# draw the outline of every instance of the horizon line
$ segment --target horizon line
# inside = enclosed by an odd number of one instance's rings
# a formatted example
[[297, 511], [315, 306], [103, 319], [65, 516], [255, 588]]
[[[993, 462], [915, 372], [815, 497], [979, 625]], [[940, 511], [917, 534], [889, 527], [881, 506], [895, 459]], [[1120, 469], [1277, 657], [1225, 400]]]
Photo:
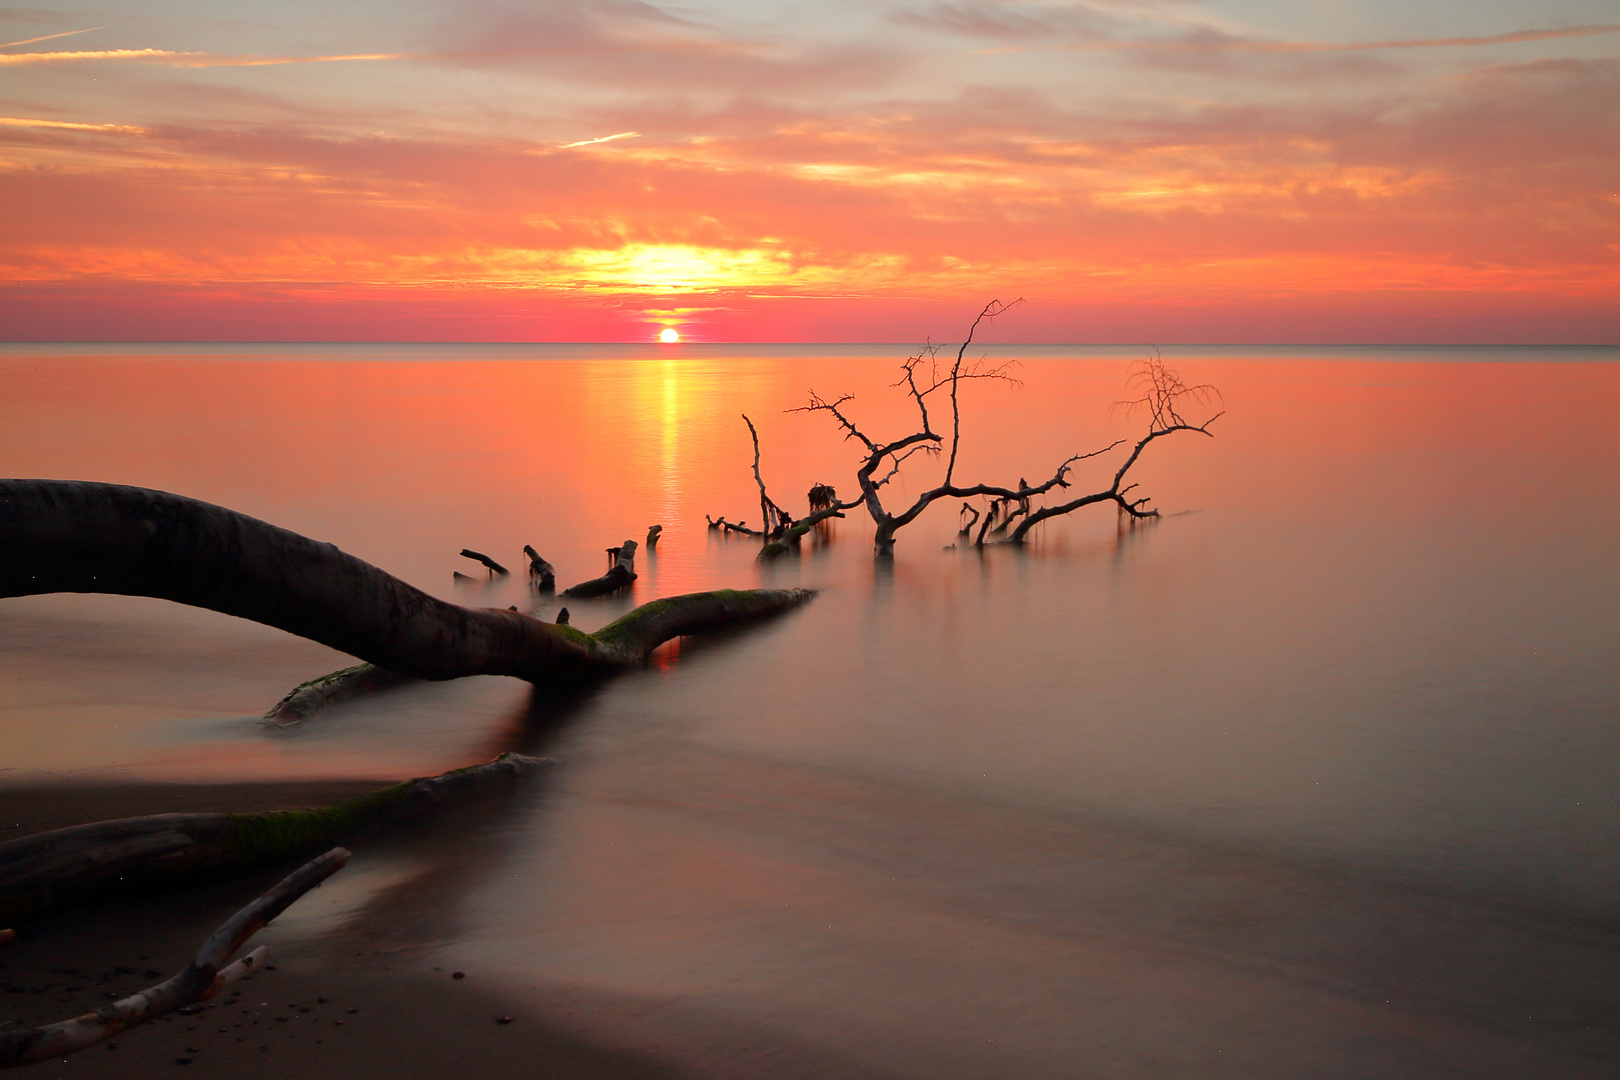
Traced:
[[[793, 341], [712, 341], [685, 339], [677, 342], [662, 342], [655, 339], [627, 341], [537, 340], [490, 341], [486, 340], [288, 339], [0, 339], [0, 347], [13, 346], [81, 345], [347, 346], [446, 346], [617, 347], [636, 346], [672, 350], [693, 346], [758, 347], [768, 346], [815, 347], [883, 347], [918, 348], [916, 341]], [[1139, 341], [978, 342], [982, 348], [1061, 347], [1107, 348], [1127, 347], [1188, 348], [1489, 348], [1520, 347], [1553, 348], [1620, 348], [1620, 340], [1575, 342], [1519, 341], [1483, 342], [1353, 341], [1315, 342], [1293, 341]], [[931, 343], [941, 347], [958, 342], [942, 340]]]

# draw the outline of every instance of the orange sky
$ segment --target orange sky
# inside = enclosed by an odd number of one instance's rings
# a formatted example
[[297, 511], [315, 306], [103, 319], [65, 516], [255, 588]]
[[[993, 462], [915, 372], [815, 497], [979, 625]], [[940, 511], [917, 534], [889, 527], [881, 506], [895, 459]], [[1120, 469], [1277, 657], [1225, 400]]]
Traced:
[[355, 3], [342, 9], [175, 3], [162, 15], [115, 3], [0, 13], [0, 337], [10, 339], [649, 340], [667, 326], [702, 340], [896, 340], [949, 337], [987, 297], [1024, 295], [1031, 303], [997, 331], [1006, 339], [1041, 341], [1616, 341], [1620, 331], [1620, 33], [1605, 2], [1550, 4], [1360, 2], [1300, 7], [1260, 0], [774, 5], [713, 1], [680, 7], [629, 0], [464, 5]]

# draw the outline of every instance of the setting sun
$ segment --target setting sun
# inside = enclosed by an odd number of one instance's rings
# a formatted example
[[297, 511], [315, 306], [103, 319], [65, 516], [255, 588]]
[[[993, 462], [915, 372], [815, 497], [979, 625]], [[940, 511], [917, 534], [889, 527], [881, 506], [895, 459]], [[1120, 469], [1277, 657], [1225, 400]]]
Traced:
[[677, 343], [680, 339], [678, 332], [672, 328], [665, 328], [659, 335], [659, 340], [664, 343]]

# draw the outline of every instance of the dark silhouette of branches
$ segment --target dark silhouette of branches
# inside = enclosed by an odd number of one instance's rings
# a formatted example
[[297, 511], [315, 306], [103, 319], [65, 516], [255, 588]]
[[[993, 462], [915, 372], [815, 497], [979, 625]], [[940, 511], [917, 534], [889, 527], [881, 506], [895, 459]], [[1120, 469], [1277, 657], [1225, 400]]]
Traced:
[[1136, 484], [1124, 485], [1124, 478], [1152, 441], [1180, 432], [1195, 432], [1213, 438], [1208, 426], [1225, 413], [1223, 408], [1199, 423], [1189, 422], [1179, 411], [1189, 403], [1209, 404], [1222, 401], [1219, 391], [1210, 384], [1188, 386], [1175, 371], [1167, 367], [1156, 349], [1134, 366], [1128, 384], [1142, 393], [1140, 397], [1115, 404], [1129, 413], [1146, 413], [1149, 418], [1148, 431], [1133, 447], [1129, 455], [1116, 471], [1108, 488], [1059, 505], [1043, 508], [1030, 513], [1009, 538], [1020, 543], [1030, 530], [1041, 522], [1096, 503], [1113, 502], [1134, 520], [1159, 517], [1159, 510], [1147, 508], [1150, 497], [1130, 497]]
[[[1010, 373], [1013, 364], [990, 365], [983, 361], [968, 363], [964, 357], [982, 322], [994, 319], [1024, 301], [1020, 299], [1010, 303], [994, 300], [981, 309], [948, 369], [940, 364], [938, 347], [929, 345], [903, 363], [901, 378], [893, 385], [904, 388], [916, 405], [921, 429], [887, 442], [877, 442], [852, 421], [842, 407], [853, 398], [848, 394], [829, 401], [811, 390], [808, 405], [791, 411], [828, 413], [844, 431], [846, 440], [858, 440], [868, 451], [856, 476], [863, 501], [877, 526], [876, 549], [880, 556], [892, 555], [894, 533], [912, 521], [937, 499], [993, 492], [1018, 496], [1007, 488], [956, 488], [952, 484], [960, 439], [961, 420], [959, 396], [960, 385], [964, 380], [991, 379], [1021, 385]], [[944, 437], [932, 428], [928, 399], [941, 390], [947, 391], [951, 404], [952, 424], [944, 484], [920, 494], [909, 508], [899, 513], [890, 512], [881, 501], [881, 489], [898, 475], [905, 462], [917, 453], [941, 454]], [[1062, 481], [1065, 465], [1050, 482], [1030, 491], [1039, 494]]]
[[[856, 476], [860, 497], [839, 503], [831, 489], [819, 484], [813, 489], [811, 513], [797, 523], [769, 498], [761, 473], [758, 432], [745, 414], [754, 448], [754, 471], [766, 528], [757, 532], [740, 524], [710, 520], [710, 527], [762, 536], [767, 542], [760, 556], [767, 559], [787, 550], [814, 525], [863, 504], [877, 526], [873, 542], [878, 557], [892, 557], [895, 535], [941, 498], [989, 498], [986, 511], [964, 502], [960, 516], [972, 515], [957, 534], [982, 547], [991, 538], [1005, 536], [1010, 543], [1022, 543], [1032, 528], [1045, 521], [1089, 505], [1111, 502], [1134, 521], [1159, 515], [1125, 478], [1152, 441], [1183, 431], [1212, 435], [1207, 427], [1223, 413], [1219, 411], [1198, 423], [1187, 419], [1185, 411], [1222, 402], [1219, 391], [1210, 384], [1190, 385], [1164, 363], [1157, 349], [1133, 366], [1126, 385], [1138, 396], [1115, 404], [1129, 415], [1146, 413], [1147, 431], [1133, 446], [1107, 487], [1058, 504], [1040, 506], [1037, 500], [1058, 489], [1070, 489], [1072, 469], [1080, 462], [1109, 453], [1128, 441], [1118, 439], [1099, 449], [1073, 454], [1058, 464], [1048, 479], [1033, 484], [1021, 476], [1016, 485], [956, 484], [955, 472], [962, 435], [961, 384], [969, 380], [998, 380], [1015, 387], [1023, 385], [1011, 373], [1016, 364], [968, 360], [966, 354], [981, 326], [1024, 302], [993, 300], [979, 312], [954, 357], [944, 363], [939, 346], [929, 344], [901, 364], [901, 376], [891, 385], [904, 391], [917, 408], [918, 429], [885, 441], [869, 433], [850, 415], [851, 394], [828, 398], [811, 389], [807, 404], [788, 412], [827, 413], [848, 441], [858, 442], [864, 451]], [[884, 490], [918, 454], [946, 457], [942, 482], [916, 495], [909, 507], [897, 511], [883, 504]], [[951, 424], [948, 436], [934, 429], [930, 408], [942, 390], [950, 400]]]

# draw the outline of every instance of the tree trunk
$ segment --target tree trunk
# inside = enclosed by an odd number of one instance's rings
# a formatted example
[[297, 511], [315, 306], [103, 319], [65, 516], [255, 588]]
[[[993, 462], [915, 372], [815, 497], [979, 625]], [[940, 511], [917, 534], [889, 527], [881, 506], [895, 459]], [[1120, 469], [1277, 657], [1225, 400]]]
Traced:
[[509, 752], [490, 763], [405, 782], [326, 808], [249, 814], [171, 813], [93, 823], [41, 833], [0, 844], [0, 923], [8, 924], [96, 897], [158, 887], [169, 887], [266, 864], [419, 820], [446, 802], [462, 800], [492, 788], [508, 786], [520, 776], [541, 767], [546, 761]]
[[41, 480], [0, 480], [0, 597], [60, 592], [87, 592], [150, 596], [202, 607], [278, 627], [398, 673], [435, 681], [478, 674], [509, 675], [535, 682], [567, 681], [632, 665], [670, 637], [785, 610], [812, 597], [810, 590], [759, 590], [697, 594], [658, 601], [633, 611], [594, 636], [508, 610], [464, 608], [438, 599], [339, 549], [225, 508], [165, 492], [103, 483]]

